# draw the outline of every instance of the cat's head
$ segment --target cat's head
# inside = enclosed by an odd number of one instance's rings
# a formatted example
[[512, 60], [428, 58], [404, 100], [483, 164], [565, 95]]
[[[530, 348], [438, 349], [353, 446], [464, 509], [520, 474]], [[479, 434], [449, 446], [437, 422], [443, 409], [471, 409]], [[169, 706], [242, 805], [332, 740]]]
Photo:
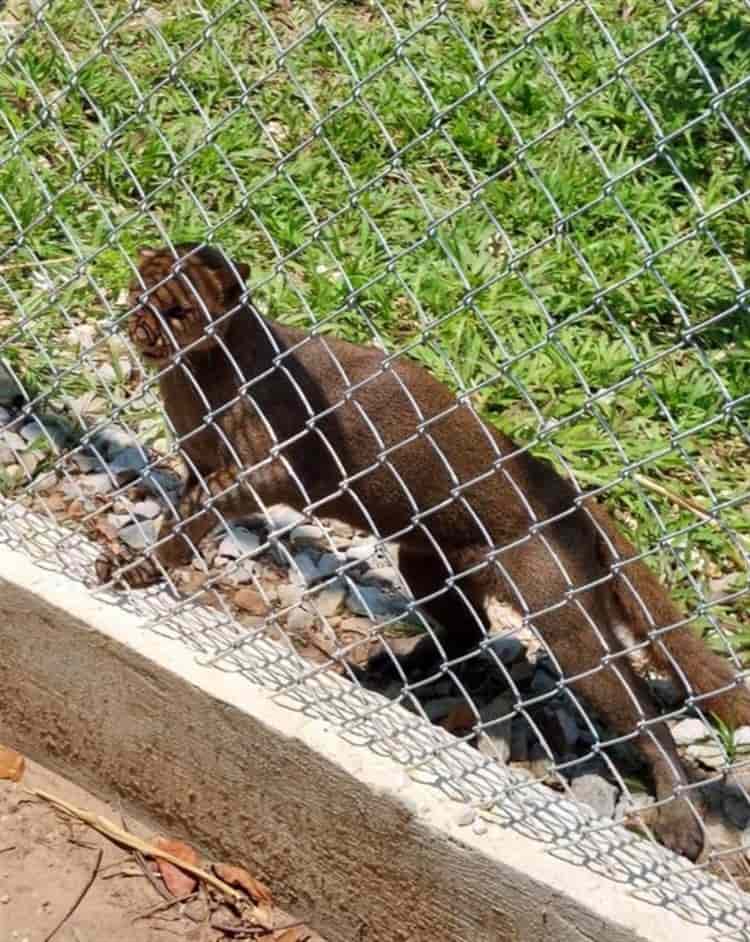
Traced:
[[144, 248], [139, 251], [139, 277], [130, 284], [129, 301], [132, 312], [128, 325], [129, 337], [147, 361], [157, 363], [167, 360], [180, 350], [204, 351], [215, 345], [226, 332], [232, 312], [238, 308], [249, 269], [244, 263], [230, 263], [219, 250], [209, 247], [198, 248], [197, 244], [180, 244], [173, 248]]

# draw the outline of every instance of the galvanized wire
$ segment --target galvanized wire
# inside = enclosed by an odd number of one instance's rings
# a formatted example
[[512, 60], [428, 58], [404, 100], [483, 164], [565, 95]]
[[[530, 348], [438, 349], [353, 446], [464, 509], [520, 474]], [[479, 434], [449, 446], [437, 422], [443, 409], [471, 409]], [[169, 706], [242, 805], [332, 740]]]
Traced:
[[[748, 125], [734, 111], [750, 89], [750, 73], [728, 83], [690, 35], [696, 17], [717, 15], [715, 3], [654, 3], [660, 20], [648, 39], [626, 48], [620, 22], [643, 15], [636, 5], [581, 1], [502, 4], [513, 39], [503, 50], [479, 41], [468, 16], [482, 17], [491, 3], [308, 3], [287, 14], [285, 4], [195, 1], [188, 14], [202, 23], [186, 45], [174, 48], [159, 9], [140, 2], [78, 4], [89, 40], [85, 49], [56, 27], [59, 0], [36, 1], [3, 19], [0, 175], [23, 171], [33, 188], [26, 205], [17, 192], [0, 190], [0, 221], [9, 237], [0, 249], [0, 354], [20, 396], [0, 413], [10, 431], [37, 417], [48, 454], [33, 469], [15, 438], [0, 523], [3, 539], [91, 583], [93, 556], [88, 539], [128, 489], [112, 474], [107, 433], [114, 423], [130, 431], [141, 459], [136, 470], [171, 515], [176, 503], [176, 471], [192, 465], [156, 391], [159, 373], [145, 371], [132, 395], [123, 395], [121, 377], [100, 369], [109, 352], [140, 365], [124, 326], [132, 311], [117, 293], [138, 274], [132, 247], [141, 230], [172, 250], [184, 226], [161, 200], [185, 200], [204, 245], [223, 243], [230, 231], [252, 265], [254, 245], [267, 261], [249, 282], [252, 299], [273, 298], [280, 280], [315, 337], [340, 332], [355, 317], [357, 336], [386, 351], [378, 372], [354, 384], [329, 346], [331, 368], [348, 386], [346, 399], [318, 412], [296, 385], [297, 407], [340, 469], [338, 491], [354, 498], [357, 479], [385, 466], [414, 508], [408, 531], [420, 530], [447, 572], [444, 590], [461, 588], [470, 571], [456, 572], [427, 526], [437, 508], [421, 509], [391, 458], [397, 447], [418, 438], [429, 442], [448, 474], [454, 474], [432, 431], [449, 412], [468, 408], [482, 429], [483, 403], [499, 386], [511, 388], [532, 432], [516, 439], [519, 453], [541, 449], [571, 478], [579, 494], [608, 500], [624, 493], [641, 505], [659, 535], [647, 541], [634, 534], [639, 556], [684, 587], [685, 619], [614, 652], [579, 599], [593, 584], [572, 587], [547, 612], [572, 602], [605, 653], [597, 667], [563, 677], [552, 651], [545, 652], [558, 677], [549, 689], [529, 693], [486, 635], [477, 649], [444, 662], [427, 682], [404, 676], [391, 699], [369, 695], [334, 672], [367, 641], [388, 639], [405, 619], [440, 642], [416, 599], [404, 591], [399, 611], [372, 612], [362, 585], [362, 558], [341, 556], [333, 570], [308, 578], [289, 538], [300, 521], [283, 522], [255, 495], [264, 524], [256, 547], [233, 555], [220, 572], [192, 549], [207, 578], [189, 589], [164, 570], [168, 594], [129, 590], [118, 601], [143, 614], [145, 627], [180, 638], [216, 669], [239, 671], [281, 693], [290, 706], [335, 722], [342, 734], [401, 761], [412, 776], [426, 775], [454, 799], [550, 842], [554, 851], [619, 874], [660, 902], [674, 905], [678, 880], [700, 881], [708, 868], [726, 877], [726, 892], [705, 881], [684, 906], [688, 915], [711, 913], [724, 938], [742, 937], [742, 860], [750, 842], [747, 829], [735, 849], [712, 849], [698, 865], [663, 858], [626, 837], [613, 820], [595, 820], [471, 745], [494, 728], [523, 721], [532, 732], [545, 776], [568, 793], [572, 774], [597, 761], [626, 798], [631, 790], [615, 753], [661, 721], [645, 719], [620, 737], [604, 731], [572, 684], [635, 655], [686, 624], [708, 633], [741, 673], [743, 666], [737, 635], [723, 624], [719, 603], [742, 612], [748, 584], [711, 598], [687, 553], [697, 533], [713, 532], [740, 575], [750, 572], [747, 532], [730, 521], [750, 496], [747, 475], [738, 474], [728, 490], [695, 455], [694, 438], [722, 428], [741, 462], [750, 444], [750, 390], [736, 390], [721, 368], [727, 357], [746, 355], [735, 341], [718, 356], [709, 337], [748, 316], [747, 258], [724, 234], [724, 220], [750, 208]], [[350, 477], [320, 427], [321, 420], [353, 399], [358, 388], [386, 374], [402, 355], [428, 360], [456, 392], [455, 403], [441, 415], [426, 417], [403, 382], [416, 419], [397, 446], [387, 446], [361, 406], [359, 415], [378, 445], [378, 462]], [[650, 54], [673, 48], [684, 72], [701, 81], [702, 108], [673, 127], [633, 75]], [[466, 493], [488, 473], [514, 491], [531, 516], [524, 542], [538, 536], [555, 556], [545, 531], [557, 518], [538, 519], [488, 433], [497, 461], [470, 481], [454, 481], [449, 500], [461, 503], [487, 544], [484, 565], [509, 578], [503, 556], [519, 544], [496, 547]], [[742, 165], [734, 188], [715, 193], [684, 166], [678, 144], [720, 125], [728, 157]], [[478, 166], [451, 126], [461, 109], [478, 101], [504, 124], [507, 157], [490, 170]], [[604, 206], [615, 206], [618, 231], [632, 241], [639, 262], [629, 270], [595, 265], [577, 227]], [[681, 194], [680, 230], [656, 241], [629, 190], [657, 168]], [[491, 288], [517, 282], [546, 329], [540, 339], [522, 344], [505, 336], [484, 303]], [[625, 162], [613, 154], [588, 109], [614, 88], [624, 92], [644, 125]], [[713, 309], [671, 283], [670, 263], [686, 245], [697, 246], [720, 268], [725, 301]], [[399, 135], [370, 98], [389, 70], [407, 79], [430, 115], [423, 128]], [[593, 193], [570, 200], [555, 194], [544, 161], [558, 159], [558, 135], [568, 131], [599, 176]], [[298, 594], [273, 593], [260, 569], [246, 575], [269, 611], [247, 626], [226, 589], [226, 578], [270, 554]], [[686, 421], [669, 403], [659, 372], [682, 359], [697, 363], [716, 403]], [[629, 369], [593, 381], [567, 342], [572, 328], [606, 333], [627, 351]], [[554, 28], [572, 14], [583, 19], [582, 43], [602, 43], [607, 67], [576, 83], [556, 51]], [[470, 86], [436, 88], [417, 41], [433, 35], [463, 47], [474, 69]], [[658, 348], [643, 342], [638, 325], [622, 321], [618, 298], [656, 289], [673, 318]], [[618, 431], [616, 406], [636, 388], [660, 422], [660, 438], [634, 456]], [[572, 404], [544, 401], [519, 375], [542, 354], [564, 364], [584, 398]], [[498, 77], [513, 68], [532, 72], [550, 90], [545, 127], [533, 130]], [[363, 115], [382, 143], [380, 162], [365, 174], [344, 154], [334, 130], [338, 118]], [[617, 471], [591, 477], [560, 439], [588, 420], [617, 456]], [[220, 142], [236, 118], [252, 118], [272, 159], [268, 171], [249, 179], [237, 168], [243, 155]], [[461, 185], [440, 207], [425, 195], [412, 162], [420, 150], [453, 158]], [[493, 361], [468, 377], [444, 343], [445, 332], [464, 319], [492, 345]], [[543, 199], [543, 207], [521, 237], [495, 209], [492, 187], [510, 183]], [[459, 299], [436, 310], [407, 266], [427, 250], [444, 262]], [[574, 261], [577, 303], [559, 312], [553, 290], [530, 268], [548, 250]], [[491, 231], [492, 266], [476, 277], [451, 231], [471, 212]], [[374, 238], [379, 255], [364, 277], [353, 277], [336, 226], [353, 215]], [[76, 441], [60, 444], [46, 415], [70, 413], [79, 375], [92, 370], [103, 409], [75, 409]], [[589, 744], [582, 754], [570, 755], [550, 741], [538, 718], [554, 696]], [[264, 110], [263, 92], [280, 81], [309, 121], [296, 143]], [[323, 154], [339, 188], [338, 206], [319, 199], [301, 182], [295, 162], [308, 154]], [[321, 607], [324, 592], [339, 586], [371, 623], [352, 641]], [[325, 514], [325, 501], [313, 502], [270, 425], [274, 445], [263, 460], [243, 470], [230, 487], [252, 486], [252, 475], [279, 457], [298, 489], [305, 515]], [[504, 713], [488, 718], [468, 682], [470, 668], [482, 664], [511, 694]], [[457, 736], [431, 725], [430, 688], [438, 682], [469, 710]], [[297, 59], [317, 42], [332, 53], [339, 96], [319, 104], [317, 78]], [[396, 189], [402, 210], [422, 220], [417, 236], [399, 244], [372, 201]], [[300, 270], [312, 250], [325, 260], [316, 267], [343, 291], [326, 312], [316, 310]], [[394, 334], [372, 294], [392, 282], [419, 327], [405, 338]], [[223, 36], [238, 20], [254, 31], [264, 65], [251, 69], [224, 51]], [[192, 56], [205, 51], [232, 84], [222, 101], [195, 90]], [[233, 198], [220, 207], [190, 181], [197, 163], [210, 151]], [[163, 77], [147, 87], [128, 37], [133, 29], [146, 35], [169, 64]], [[60, 338], [81, 326], [81, 296], [103, 313], [89, 342], [73, 360], [60, 354]], [[725, 754], [709, 780], [727, 779], [747, 803], [745, 758], [713, 732], [713, 744]], [[307, 661], [288, 619], [308, 607], [314, 616], [326, 657]], [[300, 217], [295, 244], [282, 241], [267, 195], [285, 189]], [[121, 113], [102, 103], [93, 68], [104, 61], [130, 91]], [[174, 139], [159, 96], [173, 90], [195, 119], [190, 140]], [[337, 17], [364, 16], [380, 51], [365, 64]], [[141, 181], [126, 139], [133, 132], [163, 157], [158, 178]], [[405, 532], [379, 534], [370, 508], [358, 501], [378, 564], [388, 564]], [[129, 205], [116, 201], [96, 170], [102, 165], [128, 179]], [[525, 611], [516, 633], [529, 651], [546, 648], [531, 622], [544, 611]], [[236, 399], [215, 410], [201, 390], [208, 425], [236, 401], [252, 401], [257, 377], [240, 383]], [[85, 494], [85, 468], [110, 474], [105, 503]], [[672, 720], [691, 712], [713, 730], [698, 695], [666, 711]], [[67, 103], [81, 102], [92, 128], [85, 140], [69, 123]], [[47, 134], [65, 171], [64, 183], [35, 148]], [[324, 522], [318, 551], [337, 554], [342, 536]], [[291, 377], [295, 347], [277, 350], [273, 368]], [[65, 207], [79, 201], [96, 222], [88, 232]], [[668, 458], [678, 489], [648, 474]], [[143, 443], [143, 413], [155, 420], [158, 448]], [[54, 65], [54, 79], [35, 65], [33, 53], [44, 47]], [[149, 556], [160, 538], [133, 517]], [[54, 495], [80, 496], [73, 517]], [[215, 511], [221, 537], [233, 538], [232, 524]], [[694, 782], [675, 790], [689, 801], [700, 791]], [[748, 0], [731, 4], [739, 21], [750, 9]], [[687, 479], [691, 498], [679, 497]], [[236, 445], [220, 432], [230, 454]]]

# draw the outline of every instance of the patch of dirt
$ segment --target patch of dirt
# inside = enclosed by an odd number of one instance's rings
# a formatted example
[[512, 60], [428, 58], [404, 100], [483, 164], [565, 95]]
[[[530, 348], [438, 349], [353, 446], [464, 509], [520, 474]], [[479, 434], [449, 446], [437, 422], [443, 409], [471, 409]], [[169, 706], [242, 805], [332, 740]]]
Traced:
[[[324, 942], [319, 936], [273, 907], [273, 932], [257, 928], [240, 934], [231, 923], [232, 913], [201, 883], [189, 901], [181, 902], [170, 894], [158, 869], [149, 862], [150, 881], [130, 850], [117, 845], [87, 825], [54, 809], [51, 804], [29, 794], [37, 788], [121, 826], [124, 821], [119, 809], [105, 803], [55, 773], [27, 759], [25, 775], [20, 783], [0, 780], [0, 941], [9, 942], [168, 942], [173, 938], [190, 942], [223, 942], [228, 939], [257, 939], [278, 942]], [[127, 831], [152, 843], [154, 835], [140, 822], [126, 817]], [[68, 913], [69, 917], [54, 931]]]

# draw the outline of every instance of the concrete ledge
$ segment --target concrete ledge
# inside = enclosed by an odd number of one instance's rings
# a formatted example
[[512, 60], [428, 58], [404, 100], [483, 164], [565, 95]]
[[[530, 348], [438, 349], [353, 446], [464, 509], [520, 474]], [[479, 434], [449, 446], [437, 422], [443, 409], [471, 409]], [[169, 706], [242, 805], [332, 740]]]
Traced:
[[190, 838], [211, 853], [241, 860], [271, 882], [283, 905], [311, 923], [332, 942], [540, 942], [579, 942], [607, 937], [608, 942], [743, 939], [748, 910], [727, 887], [616, 827], [593, 833], [575, 849], [529, 837], [528, 819], [551, 814], [532, 790], [526, 814], [516, 811], [481, 834], [456, 824], [460, 806], [429, 785], [407, 779], [399, 762], [344, 740], [331, 723], [282, 706], [274, 694], [255, 685], [242, 674], [200, 666], [185, 642], [143, 630], [144, 618], [96, 598], [76, 580], [41, 569], [21, 553], [0, 544], [0, 739], [110, 800], [117, 797], [152, 823]]

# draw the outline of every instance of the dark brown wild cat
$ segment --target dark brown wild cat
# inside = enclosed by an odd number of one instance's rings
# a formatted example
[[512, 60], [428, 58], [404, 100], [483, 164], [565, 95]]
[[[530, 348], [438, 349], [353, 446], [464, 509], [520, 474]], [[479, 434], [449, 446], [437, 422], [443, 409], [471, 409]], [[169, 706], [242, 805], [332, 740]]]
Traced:
[[[203, 506], [209, 492], [215, 509], [227, 521], [258, 511], [257, 496], [265, 506], [280, 502], [362, 526], [368, 524], [362, 507], [383, 538], [400, 533], [399, 567], [415, 598], [442, 627], [442, 654], [428, 635], [400, 665], [407, 676], [432, 670], [441, 657], [459, 658], [484, 638], [487, 602], [494, 597], [525, 614], [552, 649], [565, 674], [614, 731], [626, 736], [646, 721], [636, 742], [651, 770], [660, 806], [655, 830], [665, 844], [695, 860], [702, 847], [702, 827], [684, 799], [668, 800], [687, 779], [669, 729], [661, 722], [647, 687], [621, 653], [625, 636], [646, 643], [652, 661], [672, 674], [680, 687], [730, 724], [750, 724], [750, 692], [726, 662], [713, 654], [681, 623], [683, 618], [651, 571], [639, 560], [613, 567], [638, 555], [601, 506], [585, 500], [546, 463], [536, 459], [486, 423], [423, 368], [403, 358], [385, 365], [382, 352], [271, 323], [241, 299], [248, 266], [231, 264], [217, 250], [178, 245], [178, 263], [170, 250], [142, 250], [139, 270], [147, 291], [136, 281], [131, 288], [130, 336], [145, 359], [167, 368], [160, 380], [165, 408], [180, 438], [189, 476], [179, 510], [181, 531], [166, 523], [156, 555], [165, 570], [184, 563], [218, 519]], [[117, 576], [138, 588], [161, 578], [159, 566], [149, 557]], [[369, 663], [368, 680], [397, 671], [389, 653], [383, 652]], [[103, 557], [96, 566], [103, 582], [113, 577], [114, 561]]]

